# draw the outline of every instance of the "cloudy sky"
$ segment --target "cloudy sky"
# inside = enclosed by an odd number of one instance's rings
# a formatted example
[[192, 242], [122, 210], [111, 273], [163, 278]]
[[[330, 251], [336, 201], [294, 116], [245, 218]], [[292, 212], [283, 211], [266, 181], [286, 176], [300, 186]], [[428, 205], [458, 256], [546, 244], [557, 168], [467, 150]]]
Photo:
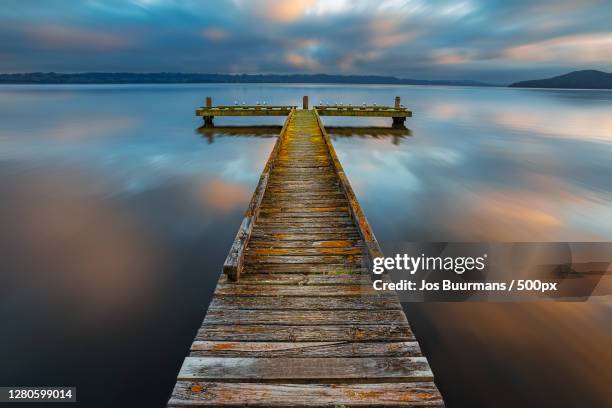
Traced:
[[0, 0], [0, 72], [54, 71], [58, 72], [109, 71], [155, 72], [164, 71], [238, 73], [310, 73], [373, 74], [424, 79], [471, 79], [503, 83], [564, 73], [571, 70], [591, 68], [612, 71], [612, 0], [366, 0], [362, 1], [338, 0], [79, 0]]

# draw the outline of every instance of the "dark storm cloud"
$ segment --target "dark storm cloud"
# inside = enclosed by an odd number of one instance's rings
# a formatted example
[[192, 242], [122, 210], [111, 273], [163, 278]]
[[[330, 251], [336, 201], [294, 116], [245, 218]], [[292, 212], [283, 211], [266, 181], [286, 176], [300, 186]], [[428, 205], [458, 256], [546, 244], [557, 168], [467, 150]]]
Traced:
[[40, 0], [36, 2], [5, 0], [0, 4], [0, 72], [44, 71], [122, 71], [151, 72], [156, 71], [277, 73], [310, 72], [378, 74], [422, 78], [464, 78], [503, 82], [583, 68], [610, 70], [612, 66], [612, 5], [605, 1], [564, 0], [550, 1], [421, 0], [351, 1], [294, 0], [290, 1], [260, 0], [195, 1], [151, 0], [86, 0], [82, 1]]

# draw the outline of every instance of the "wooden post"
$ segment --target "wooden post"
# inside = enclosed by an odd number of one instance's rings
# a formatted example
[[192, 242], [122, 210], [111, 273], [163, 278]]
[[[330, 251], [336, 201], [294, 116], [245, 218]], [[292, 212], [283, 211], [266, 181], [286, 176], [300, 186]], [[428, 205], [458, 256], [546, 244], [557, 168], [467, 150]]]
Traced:
[[400, 102], [400, 98], [401, 97], [397, 96], [395, 98], [395, 108], [398, 109], [399, 109], [401, 105]]
[[308, 110], [308, 96], [303, 96], [303, 108], [304, 110]]
[[207, 108], [211, 108], [212, 106], [212, 98], [209, 96], [207, 96], [206, 99], [206, 106]]

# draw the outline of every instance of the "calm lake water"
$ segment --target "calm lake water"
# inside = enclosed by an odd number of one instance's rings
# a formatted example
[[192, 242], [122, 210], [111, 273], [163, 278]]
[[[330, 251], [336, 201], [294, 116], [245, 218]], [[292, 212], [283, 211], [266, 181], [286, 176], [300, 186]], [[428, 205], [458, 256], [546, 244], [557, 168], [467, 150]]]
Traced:
[[[6, 86], [0, 87], [0, 253], [2, 265], [0, 292], [0, 385], [77, 385], [80, 405], [89, 407], [130, 406], [163, 407], [168, 397], [180, 366], [205, 312], [225, 257], [279, 128], [248, 130], [239, 135], [197, 133], [201, 121], [193, 112], [209, 94], [216, 104], [250, 103], [299, 104], [304, 94], [312, 101], [391, 104], [397, 94], [415, 114], [407, 123], [411, 135], [340, 129], [333, 138], [343, 165], [381, 244], [400, 241], [612, 241], [612, 92], [455, 87], [278, 85]], [[449, 407], [533, 406], [604, 407], [612, 402], [612, 303], [591, 301], [586, 303], [490, 304], [414, 304], [404, 305]], [[390, 126], [387, 119], [323, 118], [328, 126]], [[217, 125], [282, 125], [283, 118], [217, 119]]]

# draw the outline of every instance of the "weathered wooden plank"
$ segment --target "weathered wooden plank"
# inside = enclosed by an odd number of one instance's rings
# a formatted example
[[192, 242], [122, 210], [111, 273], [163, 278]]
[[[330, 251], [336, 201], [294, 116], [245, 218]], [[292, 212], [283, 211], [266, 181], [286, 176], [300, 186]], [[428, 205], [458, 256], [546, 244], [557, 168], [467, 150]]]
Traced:
[[301, 212], [300, 210], [307, 208], [334, 207], [335, 208], [346, 205], [346, 201], [341, 197], [327, 197], [323, 196], [315, 197], [296, 197], [292, 198], [288, 197], [281, 197], [278, 199], [273, 199], [268, 196], [262, 201], [262, 209], [270, 210], [271, 211], [287, 209], [295, 209], [295, 212]]
[[336, 174], [329, 172], [331, 173], [315, 174], [282, 174], [272, 173], [273, 176], [270, 181], [272, 183], [289, 183], [312, 182], [310, 183], [319, 182], [337, 182], [337, 178]]
[[364, 273], [368, 271], [362, 263], [346, 264], [280, 264], [257, 263], [245, 265], [245, 273], [309, 273], [340, 274]]
[[312, 169], [304, 169], [302, 167], [300, 172], [293, 172], [289, 173], [281, 172], [282, 173], [276, 172], [272, 173], [276, 181], [295, 182], [305, 181], [318, 182], [330, 182], [328, 181], [337, 182], [338, 180], [336, 174], [328, 171], [324, 172], [316, 171], [312, 171]]
[[261, 325], [207, 325], [197, 331], [196, 340], [233, 341], [289, 341], [293, 342], [312, 341], [319, 341], [323, 339], [333, 339], [337, 341], [413, 341], [414, 337], [408, 324], [401, 325], [337, 325], [329, 326]]
[[193, 406], [198, 407], [239, 406], [285, 408], [302, 407], [328, 407], [343, 408], [366, 407], [402, 407], [406, 408], [423, 407], [439, 408], [444, 407], [444, 402], [433, 382], [392, 383], [386, 384], [335, 384], [331, 386], [327, 384], [268, 384], [179, 381], [176, 385], [168, 406], [173, 407]]
[[355, 117], [353, 116], [370, 117], [400, 117], [404, 118], [412, 116], [412, 112], [404, 108], [400, 108], [377, 106], [360, 107], [356, 106], [352, 107], [328, 106], [314, 106], [319, 115], [326, 116], [348, 116]]
[[[336, 213], [340, 212], [344, 215], [350, 215], [349, 208], [348, 206], [322, 206], [318, 205], [316, 206], [303, 204], [298, 206], [267, 206], [260, 209], [260, 214], [275, 213], [296, 213], [300, 214], [307, 213], [330, 213], [328, 212]], [[338, 204], [345, 202], [339, 200], [335, 202]]]
[[239, 284], [229, 284], [225, 285], [218, 285], [214, 293], [221, 296], [311, 296], [315, 297], [334, 296], [355, 296], [376, 295], [382, 292], [376, 290], [370, 285], [338, 285], [337, 287], [331, 286], [300, 286], [278, 285], [261, 285]]
[[349, 208], [345, 206], [346, 202], [345, 200], [337, 199], [324, 199], [322, 200], [311, 200], [310, 202], [274, 201], [270, 200], [262, 204], [261, 211], [264, 212], [308, 212], [331, 211], [344, 211], [348, 212]]
[[324, 311], [284, 310], [276, 311], [210, 309], [204, 319], [203, 326], [211, 324], [234, 324], [239, 325], [250, 324], [283, 325], [290, 323], [293, 325], [318, 325], [351, 324], [367, 325], [376, 324], [398, 324], [407, 323], [406, 317], [402, 311], [396, 310], [392, 311], [386, 310], [382, 311], [362, 310], [338, 311], [340, 310]]
[[354, 240], [361, 240], [361, 236], [355, 231], [343, 233], [338, 232], [328, 233], [310, 233], [300, 232], [296, 233], [276, 232], [272, 232], [260, 230], [254, 230], [251, 237], [254, 238], [271, 241], [305, 241], [309, 240], [318, 241]]
[[285, 218], [280, 217], [276, 218], [264, 218], [259, 220], [259, 225], [280, 226], [287, 226], [299, 228], [317, 228], [342, 227], [353, 226], [353, 223], [351, 219], [346, 219], [331, 217], [305, 218]]
[[280, 151], [279, 159], [288, 161], [313, 162], [325, 162], [330, 160], [329, 155], [325, 152], [318, 153], [317, 151], [309, 149], [295, 149], [289, 150], [285, 149]]
[[218, 381], [259, 382], [298, 382], [306, 380], [315, 381], [319, 383], [338, 381], [389, 382], [433, 381], [433, 375], [424, 357], [403, 357], [389, 358], [381, 357], [359, 358], [293, 358], [289, 357], [265, 358], [203, 357], [186, 357], [178, 376], [178, 380]]
[[254, 226], [253, 232], [260, 231], [270, 233], [301, 234], [325, 234], [329, 233], [342, 234], [347, 234], [354, 233], [358, 230], [353, 226], [345, 227], [337, 227], [327, 228], [315, 227], [311, 228], [307, 227], [296, 227], [281, 225], [266, 225], [262, 224]]
[[274, 181], [270, 180], [269, 184], [269, 188], [272, 190], [279, 188], [285, 190], [297, 189], [306, 190], [316, 190], [327, 189], [331, 190], [339, 188], [339, 184], [337, 180], [296, 180], [298, 181], [290, 180], [282, 180], [277, 177]]
[[364, 249], [357, 247], [330, 247], [308, 248], [297, 248], [293, 247], [285, 248], [263, 248], [251, 247], [246, 250], [246, 254], [257, 256], [268, 255], [282, 255], [293, 256], [316, 255], [359, 255], [363, 254]]
[[276, 176], [289, 176], [296, 175], [294, 176], [309, 175], [326, 175], [331, 174], [336, 175], [335, 170], [333, 166], [322, 166], [311, 168], [297, 168], [289, 166], [284, 166], [280, 165], [275, 166], [272, 173]]
[[352, 240], [348, 239], [340, 240], [306, 240], [296, 241], [286, 240], [288, 241], [280, 240], [263, 240], [259, 238], [252, 238], [249, 243], [249, 248], [310, 248], [308, 249], [317, 248], [363, 248], [363, 242], [359, 240]]
[[[346, 205], [346, 201], [339, 201], [344, 199], [337, 197], [296, 197], [289, 199], [283, 196], [282, 200], [275, 200], [268, 197], [264, 198], [261, 209], [267, 211], [286, 212], [283, 210], [291, 208], [295, 212], [311, 212], [305, 209], [314, 208], [323, 208], [328, 207], [339, 208], [339, 210], [327, 210], [330, 211], [344, 211], [341, 206]], [[314, 212], [323, 210], [313, 210]]]
[[264, 197], [262, 203], [262, 207], [271, 208], [285, 208], [287, 207], [296, 208], [296, 212], [300, 212], [299, 209], [302, 208], [316, 207], [338, 205], [346, 205], [346, 201], [338, 201], [344, 199], [341, 193], [331, 192], [327, 195], [311, 196], [300, 193], [291, 194], [289, 193], [279, 193], [282, 195], [275, 198], [270, 195]]
[[244, 107], [240, 106], [230, 107], [201, 107], [196, 110], [196, 115], [205, 117], [224, 116], [285, 116], [289, 115], [293, 107], [289, 106], [277, 106], [273, 107], [269, 106], [258, 106]]
[[255, 297], [233, 296], [215, 296], [210, 304], [209, 309], [216, 308], [231, 309], [284, 310], [345, 310], [362, 309], [375, 310], [379, 309], [386, 310], [401, 310], [401, 306], [396, 296], [386, 295], [367, 295], [356, 297], [339, 296], [321, 297]]
[[339, 185], [337, 177], [333, 178], [313, 179], [313, 178], [302, 180], [289, 180], [282, 177], [277, 176], [274, 180], [269, 183], [272, 185], [280, 185], [290, 187], [295, 186], [304, 188], [307, 187], [328, 186], [338, 187]]
[[285, 181], [280, 180], [276, 180], [275, 182], [271, 182], [268, 187], [271, 193], [276, 191], [287, 192], [295, 191], [300, 192], [307, 190], [308, 191], [320, 191], [335, 192], [340, 191], [340, 184], [332, 181], [324, 182], [325, 181], [315, 182]]
[[282, 162], [278, 164], [277, 170], [280, 171], [291, 168], [292, 171], [307, 171], [305, 172], [320, 170], [326, 170], [333, 167], [333, 162], [315, 163], [291, 163], [287, 161]]
[[314, 191], [306, 190], [280, 191], [268, 191], [263, 200], [293, 201], [295, 199], [306, 200], [325, 199], [323, 200], [336, 199], [346, 199], [343, 191]]
[[[310, 223], [315, 224], [312, 226], [319, 226], [315, 223], [334, 222], [342, 222], [348, 225], [345, 226], [355, 226], [354, 222], [348, 213], [337, 212], [332, 215], [329, 213], [277, 213], [272, 212], [268, 213], [261, 213], [256, 222], [261, 224], [268, 223], [282, 223], [284, 222], [289, 224], [297, 222], [302, 223]], [[295, 227], [294, 225], [290, 225], [291, 227]], [[309, 217], [309, 214], [314, 215]]]
[[347, 210], [318, 211], [311, 212], [303, 211], [284, 212], [270, 211], [267, 209], [263, 209], [265, 210], [260, 210], [259, 218], [267, 218], [271, 217], [280, 218], [307, 218], [309, 219], [321, 217], [331, 217], [338, 218], [346, 220], [353, 220], [350, 216], [350, 212]]
[[253, 228], [253, 217], [249, 216], [245, 216], [240, 226], [232, 245], [223, 265], [223, 270], [226, 275], [232, 280], [236, 281], [239, 277], [243, 267], [244, 253], [245, 249]]
[[283, 146], [280, 152], [279, 158], [283, 160], [289, 161], [293, 160], [298, 161], [328, 161], [330, 158], [329, 154], [323, 150], [326, 146], [322, 146], [322, 150], [319, 152], [315, 149], [304, 146], [292, 146], [287, 149], [287, 146]]
[[317, 159], [315, 160], [325, 159], [329, 159], [328, 151], [325, 145], [323, 144], [309, 146], [308, 144], [290, 145], [291, 146], [286, 145], [282, 146], [280, 152], [281, 156], [288, 159], [293, 158], [297, 159], [304, 158]]
[[[346, 213], [335, 213], [335, 215], [319, 215], [322, 213], [266, 213], [260, 215], [257, 220], [257, 224], [267, 224], [271, 223], [278, 224], [287, 224], [287, 226], [295, 228], [296, 227], [295, 223], [302, 223], [307, 224], [303, 227], [314, 227], [327, 228], [338, 224], [338, 226], [347, 227], [355, 226], [351, 217]], [[313, 214], [313, 217], [303, 216], [307, 214]], [[326, 227], [324, 223], [331, 223]]]
[[[241, 284], [275, 285], [365, 285], [372, 284], [369, 274], [302, 274], [297, 273], [289, 274], [249, 273], [241, 276]], [[226, 276], [222, 275], [217, 283], [221, 284], [231, 283]]]
[[298, 194], [303, 194], [304, 191], [308, 191], [308, 193], [318, 193], [327, 196], [331, 196], [335, 193], [341, 193], [340, 187], [338, 185], [328, 186], [309, 186], [306, 188], [302, 186], [298, 185], [290, 186], [282, 186], [276, 185], [274, 186], [270, 186], [268, 189], [269, 194], [289, 194], [293, 193]]
[[295, 161], [290, 158], [282, 159], [284, 158], [280, 158], [276, 161], [281, 165], [290, 165], [296, 167], [315, 167], [328, 166], [332, 164], [332, 162], [329, 158], [314, 160], [305, 160]]
[[279, 153], [279, 158], [282, 160], [302, 160], [300, 161], [308, 160], [312, 161], [329, 160], [329, 156], [326, 150], [321, 150], [321, 153], [319, 154], [312, 149], [289, 150], [285, 149], [281, 149]]
[[359, 263], [362, 259], [362, 255], [288, 255], [256, 255], [250, 254], [245, 256], [245, 265], [254, 263], [277, 264], [339, 264], [352, 264]]
[[298, 343], [288, 342], [229, 342], [207, 341], [195, 341], [191, 347], [191, 356], [195, 357], [199, 356], [258, 357], [293, 357], [297, 358], [320, 357], [410, 357], [421, 356], [421, 351], [417, 341], [408, 342], [302, 342]]

